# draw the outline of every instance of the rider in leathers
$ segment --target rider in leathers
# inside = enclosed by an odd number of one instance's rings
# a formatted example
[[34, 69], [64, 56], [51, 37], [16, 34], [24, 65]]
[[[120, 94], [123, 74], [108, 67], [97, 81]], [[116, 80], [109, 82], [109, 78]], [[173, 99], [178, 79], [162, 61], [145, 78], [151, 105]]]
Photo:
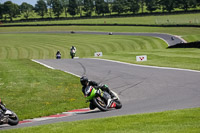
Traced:
[[[85, 96], [86, 96], [85, 91], [86, 87], [88, 86], [92, 86], [97, 89], [99, 89], [99, 88], [104, 91], [108, 92], [111, 96], [112, 99], [115, 99], [115, 96], [106, 85], [101, 85], [97, 83], [94, 81], [89, 81], [87, 77], [84, 76], [80, 78], [80, 81], [82, 85], [82, 91], [84, 95]], [[90, 102], [90, 106], [89, 106], [91, 110], [95, 109], [96, 107], [92, 104], [94, 103]]]
[[[0, 109], [4, 112], [6, 112], [7, 109], [2, 105], [3, 103], [0, 98]], [[0, 124], [2, 121], [3, 115], [0, 111]]]

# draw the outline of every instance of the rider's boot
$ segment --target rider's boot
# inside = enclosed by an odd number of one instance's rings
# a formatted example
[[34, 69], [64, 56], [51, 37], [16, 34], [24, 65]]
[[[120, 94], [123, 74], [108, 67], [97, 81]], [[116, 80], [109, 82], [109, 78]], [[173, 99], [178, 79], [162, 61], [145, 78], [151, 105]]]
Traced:
[[3, 113], [0, 113], [0, 124], [3, 124], [7, 122], [7, 119], [5, 118]]
[[91, 102], [89, 106], [90, 110], [93, 110], [97, 107]]
[[112, 102], [112, 99], [108, 99], [107, 102], [107, 108], [111, 106]]
[[0, 122], [3, 117], [3, 115], [0, 111]]

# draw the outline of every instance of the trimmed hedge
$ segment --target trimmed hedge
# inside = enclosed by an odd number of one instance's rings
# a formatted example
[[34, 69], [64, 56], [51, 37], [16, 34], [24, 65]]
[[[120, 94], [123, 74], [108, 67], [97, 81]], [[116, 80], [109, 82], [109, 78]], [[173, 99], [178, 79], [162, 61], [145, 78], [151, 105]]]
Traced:
[[182, 24], [168, 25], [162, 25], [164, 24], [159, 25], [145, 24], [12, 24], [8, 25], [0, 25], [0, 27], [17, 27], [32, 26], [142, 26], [157, 27], [200, 27], [200, 25], [188, 25], [184, 24], [186, 25]]

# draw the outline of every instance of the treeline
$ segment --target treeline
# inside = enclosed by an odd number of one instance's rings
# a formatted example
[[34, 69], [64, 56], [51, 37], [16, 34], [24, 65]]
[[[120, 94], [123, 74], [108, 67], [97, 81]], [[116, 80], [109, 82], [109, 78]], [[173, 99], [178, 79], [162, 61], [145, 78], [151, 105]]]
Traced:
[[129, 13], [136, 14], [141, 10], [142, 13], [147, 10], [148, 12], [152, 13], [159, 9], [163, 12], [167, 12], [171, 13], [172, 12], [176, 9], [182, 9], [187, 12], [190, 8], [195, 8], [200, 7], [200, 0], [38, 0], [36, 4], [34, 6], [25, 2], [24, 2], [20, 5], [15, 4], [10, 1], [8, 1], [4, 3], [0, 3], [0, 19], [4, 19], [5, 21], [8, 17], [11, 21], [15, 18], [19, 16], [23, 16], [25, 19], [29, 19], [29, 18], [33, 12], [37, 13], [42, 18], [47, 15], [51, 18], [55, 17], [59, 18], [64, 12], [66, 18], [69, 13], [72, 17], [79, 15], [80, 17], [85, 16], [89, 17], [93, 15], [94, 12], [96, 16], [99, 16], [110, 15], [113, 13], [120, 15], [120, 14]]

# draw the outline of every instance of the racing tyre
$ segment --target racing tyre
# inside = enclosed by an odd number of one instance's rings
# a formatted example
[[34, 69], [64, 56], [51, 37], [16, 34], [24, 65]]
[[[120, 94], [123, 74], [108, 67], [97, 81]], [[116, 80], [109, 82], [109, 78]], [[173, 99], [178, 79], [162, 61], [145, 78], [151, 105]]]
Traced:
[[19, 122], [19, 120], [16, 114], [14, 112], [13, 115], [8, 118], [8, 124], [12, 126], [17, 125]]
[[97, 97], [93, 99], [93, 101], [97, 108], [98, 108], [102, 111], [108, 111], [106, 102], [105, 101], [107, 100], [105, 100], [100, 97]]
[[119, 109], [123, 106], [122, 105], [121, 102], [118, 100], [113, 101], [116, 103], [116, 107], [114, 108]]

